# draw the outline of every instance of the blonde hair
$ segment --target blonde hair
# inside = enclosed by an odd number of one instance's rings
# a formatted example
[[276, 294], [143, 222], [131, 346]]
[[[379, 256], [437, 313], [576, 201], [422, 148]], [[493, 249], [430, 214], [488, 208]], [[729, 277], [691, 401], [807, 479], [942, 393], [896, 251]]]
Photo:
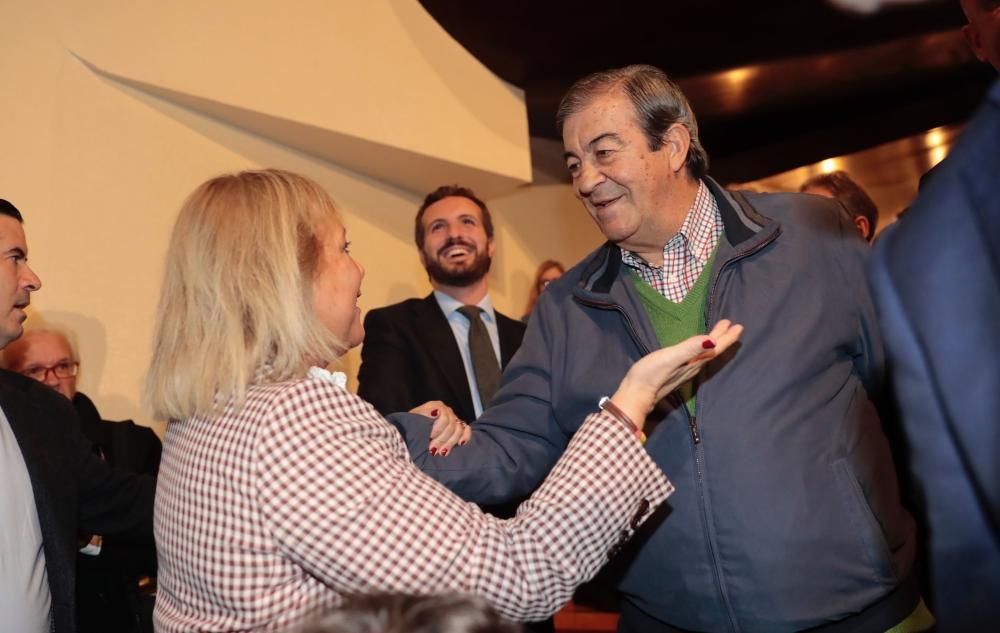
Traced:
[[153, 357], [146, 381], [146, 401], [158, 419], [179, 420], [197, 414], [211, 414], [229, 402], [240, 406], [249, 383], [282, 381], [302, 375], [310, 362], [326, 362], [344, 353], [345, 348], [315, 316], [312, 305], [312, 283], [322, 248], [321, 231], [340, 221], [334, 202], [318, 184], [302, 176], [278, 170], [263, 170], [220, 176], [201, 185], [186, 200], [175, 223], [167, 253], [164, 277], [154, 334]]

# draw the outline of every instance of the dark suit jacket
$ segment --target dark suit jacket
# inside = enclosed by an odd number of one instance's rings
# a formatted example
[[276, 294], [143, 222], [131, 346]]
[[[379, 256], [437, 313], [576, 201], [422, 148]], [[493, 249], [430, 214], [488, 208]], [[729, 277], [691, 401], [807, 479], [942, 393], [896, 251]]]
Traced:
[[[447, 319], [432, 294], [422, 299], [411, 299], [382, 308], [369, 311], [365, 319], [365, 339], [362, 351], [362, 364], [359, 371], [359, 395], [371, 403], [384, 415], [408, 410], [430, 400], [440, 400], [452, 408], [461, 419], [470, 422], [476, 419], [473, 402], [459, 348]], [[501, 366], [505, 368], [520, 345], [525, 329], [524, 324], [495, 311], [501, 351]]]
[[56, 633], [72, 633], [76, 631], [74, 581], [78, 530], [152, 542], [153, 479], [116, 472], [92, 453], [90, 444], [80, 431], [78, 419], [70, 401], [48, 386], [15, 373], [0, 370], [0, 404], [21, 449], [31, 483], [43, 541], [49, 585], [52, 597], [52, 616]]
[[871, 274], [889, 355], [890, 369], [900, 409], [912, 473], [929, 554], [931, 597], [940, 632], [994, 630], [1000, 625], [1000, 86], [998, 82], [948, 158], [933, 171], [911, 209], [878, 240], [873, 255]]
[[[153, 630], [152, 617], [153, 600], [149, 593], [137, 588], [139, 578], [156, 574], [157, 561], [155, 543], [103, 535], [101, 552], [97, 556], [77, 554], [77, 626], [80, 633], [114, 631], [121, 633], [137, 633]], [[80, 420], [81, 429], [94, 448], [112, 468], [120, 471], [157, 476], [163, 444], [152, 429], [135, 424], [132, 420], [118, 421], [104, 420], [91, 400], [81, 392], [77, 392], [72, 402]]]
[[157, 475], [162, 451], [162, 444], [154, 431], [147, 427], [138, 425], [131, 420], [117, 421], [104, 420], [89, 397], [78, 391], [72, 401], [81, 423], [81, 430], [94, 447], [99, 449], [108, 463], [116, 469], [140, 474]]

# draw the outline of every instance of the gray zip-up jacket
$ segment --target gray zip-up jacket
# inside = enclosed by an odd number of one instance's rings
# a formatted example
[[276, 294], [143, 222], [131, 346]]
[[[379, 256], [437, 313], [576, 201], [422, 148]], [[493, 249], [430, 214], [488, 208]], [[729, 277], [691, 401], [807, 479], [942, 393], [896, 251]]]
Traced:
[[[722, 214], [724, 230], [714, 262], [705, 309], [709, 326], [725, 317], [746, 327], [739, 345], [708, 365], [698, 380], [696, 416], [691, 417], [676, 395], [663, 400], [647, 421], [647, 449], [678, 489], [649, 531], [625, 548], [626, 568], [620, 587], [629, 606], [669, 627], [693, 631], [781, 632], [828, 626], [837, 631], [884, 631], [900, 621], [916, 606], [916, 591], [898, 587], [910, 577], [914, 553], [913, 521], [901, 506], [891, 454], [873, 400], [883, 384], [883, 348], [865, 278], [866, 246], [837, 202], [802, 194], [730, 194], [706, 178]], [[505, 372], [502, 388], [476, 423], [472, 441], [445, 458], [427, 456], [427, 426], [398, 422], [420, 467], [466, 499], [489, 505], [526, 495], [538, 485], [601, 395], [611, 395], [632, 363], [660, 345], [616, 246], [607, 243], [554, 283], [540, 297], [520, 350]], [[555, 539], [573, 538], [573, 534], [552, 534]]]

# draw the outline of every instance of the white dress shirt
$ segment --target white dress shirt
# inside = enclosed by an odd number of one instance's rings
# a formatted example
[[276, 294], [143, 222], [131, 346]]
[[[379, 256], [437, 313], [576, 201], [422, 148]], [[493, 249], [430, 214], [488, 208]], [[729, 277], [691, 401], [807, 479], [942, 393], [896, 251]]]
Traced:
[[[473, 368], [469, 343], [469, 333], [470, 323], [468, 319], [457, 310], [465, 304], [439, 291], [435, 290], [433, 294], [440, 308], [447, 318], [460, 351], [473, 403], [475, 413], [477, 418], [482, 414], [483, 408]], [[481, 316], [491, 340], [496, 357], [499, 364], [501, 357], [497, 321], [490, 297], [488, 293], [477, 305], [483, 310]]]
[[47, 633], [50, 629], [51, 607], [51, 595], [47, 577], [42, 537], [31, 483], [22, 453], [5, 414], [0, 409], [0, 479], [3, 483], [0, 493], [0, 615], [0, 630], [30, 633]]

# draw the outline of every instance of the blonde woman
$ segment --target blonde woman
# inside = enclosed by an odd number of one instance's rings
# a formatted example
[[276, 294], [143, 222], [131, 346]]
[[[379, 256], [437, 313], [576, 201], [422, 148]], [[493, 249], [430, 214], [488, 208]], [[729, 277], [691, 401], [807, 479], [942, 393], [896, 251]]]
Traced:
[[[345, 389], [343, 376], [321, 369], [364, 338], [357, 301], [364, 270], [351, 257], [344, 228], [333, 202], [317, 184], [291, 173], [269, 170], [218, 177], [200, 186], [181, 208], [168, 251], [146, 395], [156, 415], [169, 419], [156, 498], [155, 523], [160, 569], [155, 621], [158, 631], [281, 631], [297, 626], [312, 613], [340, 604], [343, 595], [373, 592], [468, 593], [484, 596], [505, 618], [536, 621], [553, 613], [602, 565], [613, 542], [632, 531], [673, 490], [668, 480], [646, 454], [636, 436], [654, 402], [735, 341], [741, 328], [723, 324], [711, 333], [654, 353], [634, 366], [603, 410], [590, 415], [549, 477], [513, 520], [499, 521], [464, 502], [414, 468], [400, 434], [373, 407]], [[460, 426], [448, 432], [450, 444], [462, 437]]]

